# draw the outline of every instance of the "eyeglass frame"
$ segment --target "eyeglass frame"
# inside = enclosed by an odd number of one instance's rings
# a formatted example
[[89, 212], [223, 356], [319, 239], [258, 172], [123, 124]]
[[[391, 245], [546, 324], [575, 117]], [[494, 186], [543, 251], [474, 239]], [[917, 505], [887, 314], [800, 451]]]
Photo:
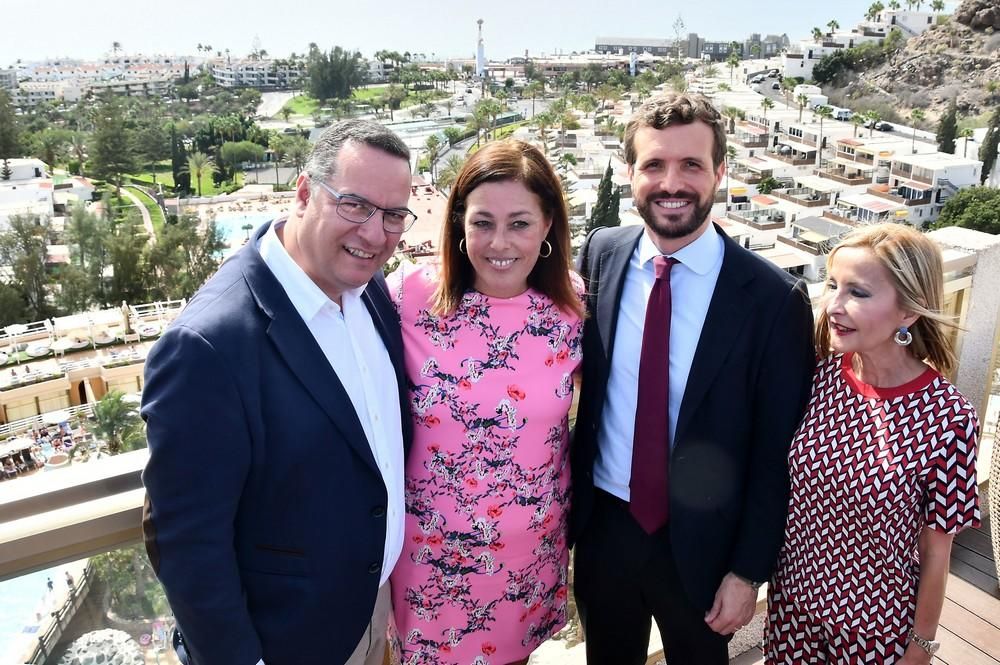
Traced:
[[[333, 197], [336, 202], [336, 208], [338, 216], [351, 223], [361, 225], [370, 220], [379, 211], [383, 212], [382, 221], [383, 230], [387, 233], [403, 233], [412, 228], [418, 218], [417, 214], [408, 208], [385, 208], [377, 205], [359, 196], [351, 194], [340, 194], [323, 181], [316, 178], [309, 178], [317, 184]], [[362, 221], [356, 221], [347, 217], [339, 210], [342, 200], [346, 199], [357, 201], [371, 207], [372, 209], [369, 215]], [[385, 212], [393, 212], [400, 213], [405, 212], [413, 218], [402, 230], [398, 231], [388, 229], [385, 225]]]

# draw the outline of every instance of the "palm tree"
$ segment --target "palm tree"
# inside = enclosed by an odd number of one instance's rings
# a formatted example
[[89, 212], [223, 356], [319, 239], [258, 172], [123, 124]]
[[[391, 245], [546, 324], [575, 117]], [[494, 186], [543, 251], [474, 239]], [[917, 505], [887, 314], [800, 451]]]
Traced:
[[290, 164], [297, 174], [301, 172], [311, 151], [311, 145], [306, 139], [301, 136], [295, 136], [286, 143], [286, 164]]
[[78, 175], [83, 175], [83, 166], [87, 156], [87, 141], [86, 136], [83, 132], [77, 131], [72, 133], [69, 140], [69, 150], [73, 153], [74, 157], [79, 164]]
[[763, 116], [765, 128], [765, 143], [770, 146], [769, 125], [767, 122], [767, 111], [775, 106], [774, 102], [768, 97], [764, 97], [761, 102], [761, 107], [763, 110]]
[[188, 173], [196, 179], [198, 196], [201, 197], [202, 193], [202, 175], [210, 176], [215, 173], [216, 168], [214, 163], [210, 157], [201, 152], [197, 151], [188, 156], [187, 164], [181, 167], [180, 171]]
[[802, 121], [802, 114], [805, 107], [809, 101], [809, 97], [804, 93], [800, 93], [795, 100], [798, 104], [799, 108], [799, 113], [798, 122], [801, 123]]
[[441, 151], [443, 146], [441, 141], [436, 134], [433, 134], [426, 139], [425, 148], [428, 162], [428, 166], [431, 176], [431, 184], [435, 186], [435, 165], [440, 156]]
[[875, 127], [881, 120], [881, 114], [877, 111], [873, 109], [866, 111], [862, 114], [870, 131], [869, 136], [871, 139]]
[[[889, 8], [894, 11], [898, 11], [901, 7], [900, 3], [896, 0], [891, 0], [888, 4]], [[881, 4], [880, 2], [876, 4]], [[881, 9], [878, 11], [882, 11]]]
[[722, 109], [721, 114], [728, 119], [727, 128], [727, 133], [735, 133], [735, 122], [744, 118], [745, 114], [741, 108], [733, 106], [726, 106]]
[[725, 209], [728, 214], [730, 207], [730, 178], [729, 176], [733, 160], [735, 160], [737, 153], [736, 147], [727, 144], [725, 157], [726, 161], [726, 196]]
[[865, 122], [864, 114], [856, 113], [851, 116], [851, 122], [853, 126], [853, 137], [857, 138], [859, 129]]
[[577, 109], [584, 112], [584, 116], [585, 118], [589, 117], [589, 113], [595, 110], [598, 105], [596, 99], [591, 95], [579, 95], [574, 102]]
[[543, 154], [547, 155], [547, 130], [553, 126], [555, 122], [555, 119], [551, 111], [547, 111], [534, 116], [533, 121], [537, 128], [537, 132], [539, 139], [542, 143], [543, 150]]
[[816, 164], [817, 168], [821, 167], [822, 160], [823, 134], [823, 123], [824, 119], [832, 117], [833, 111], [831, 107], [825, 105], [815, 108], [815, 114], [819, 117], [820, 123], [819, 134], [817, 142], [817, 151]]
[[122, 47], [121, 43], [118, 41], [113, 41], [112, 44], [112, 51], [114, 55], [116, 55], [121, 51]]
[[445, 161], [438, 173], [437, 184], [438, 188], [448, 189], [453, 184], [464, 164], [464, 158], [457, 154], [451, 154]]
[[840, 28], [840, 24], [836, 20], [832, 20], [827, 23], [827, 27], [829, 28], [830, 32], [831, 37], [833, 33]]
[[939, 13], [943, 12], [944, 8], [944, 0], [932, 0], [930, 4], [931, 8], [934, 12]]
[[135, 403], [125, 399], [126, 395], [119, 390], [112, 390], [103, 396], [93, 407], [93, 423], [91, 427], [96, 438], [106, 444], [109, 454], [116, 454], [145, 447], [145, 434], [142, 420], [137, 412]]
[[523, 94], [531, 98], [532, 104], [532, 119], [535, 115], [535, 100], [539, 97], [543, 96], [544, 92], [543, 84], [538, 81], [533, 81], [524, 87]]
[[812, 30], [812, 37], [817, 43], [822, 41], [824, 34], [822, 30], [815, 26]]
[[467, 117], [466, 124], [468, 129], [475, 132], [477, 149], [479, 147], [482, 135], [485, 131], [487, 134], [490, 127], [489, 112], [482, 107], [482, 100], [474, 109], [472, 114]]
[[970, 127], [966, 127], [959, 132], [959, 137], [964, 139], [963, 146], [963, 157], [967, 157], [967, 145], [968, 141], [973, 135], [973, 129]]
[[269, 148], [272, 153], [272, 158], [274, 163], [276, 178], [276, 185], [280, 185], [279, 165], [286, 159], [287, 153], [287, 142], [284, 136], [279, 134], [275, 134], [270, 137], [269, 144]]
[[729, 68], [730, 72], [730, 77], [731, 83], [733, 79], [733, 75], [735, 68], [739, 66], [740, 60], [738, 54], [734, 51], [730, 51], [726, 59], [726, 63]]
[[916, 125], [922, 122], [925, 117], [925, 113], [920, 109], [913, 109], [910, 114], [910, 118], [914, 125], [913, 128], [911, 146], [911, 152], [915, 153], [915, 137], [917, 129]]

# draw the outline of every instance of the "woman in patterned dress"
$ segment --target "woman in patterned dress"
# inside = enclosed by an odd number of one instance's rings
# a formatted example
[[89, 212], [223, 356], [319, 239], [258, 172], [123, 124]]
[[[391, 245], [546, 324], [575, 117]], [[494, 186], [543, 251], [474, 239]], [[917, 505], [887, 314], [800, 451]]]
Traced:
[[908, 226], [885, 224], [858, 229], [847, 236], [829, 255], [826, 301], [816, 323], [818, 362], [810, 402], [790, 450], [791, 499], [784, 546], [768, 593], [767, 664], [858, 663], [921, 665], [931, 662], [947, 578], [953, 537], [959, 531], [977, 525], [980, 520], [975, 468], [978, 421], [973, 407], [942, 374], [950, 373], [956, 364], [948, 333], [954, 324], [942, 314], [943, 282], [941, 252], [929, 238]]
[[582, 282], [569, 269], [570, 244], [567, 213], [559, 180], [542, 153], [523, 141], [494, 142], [471, 156], [453, 185], [442, 232], [440, 265], [402, 268], [389, 278], [401, 317], [415, 437], [406, 466], [406, 513], [404, 549], [391, 578], [395, 619], [405, 665], [499, 665], [527, 662], [528, 654], [566, 623], [567, 579], [567, 525], [569, 502], [568, 415], [574, 390], [573, 375], [581, 359]]

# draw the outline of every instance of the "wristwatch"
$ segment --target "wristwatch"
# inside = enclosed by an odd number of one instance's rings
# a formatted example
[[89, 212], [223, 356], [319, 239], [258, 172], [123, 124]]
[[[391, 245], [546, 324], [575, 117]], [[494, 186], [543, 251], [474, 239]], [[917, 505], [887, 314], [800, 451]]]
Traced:
[[908, 636], [911, 642], [915, 644], [925, 651], [929, 656], [934, 656], [940, 647], [940, 643], [936, 641], [926, 639], [920, 636], [911, 628], [909, 631]]
[[732, 574], [742, 581], [751, 586], [756, 593], [765, 582], [751, 580], [735, 573]]

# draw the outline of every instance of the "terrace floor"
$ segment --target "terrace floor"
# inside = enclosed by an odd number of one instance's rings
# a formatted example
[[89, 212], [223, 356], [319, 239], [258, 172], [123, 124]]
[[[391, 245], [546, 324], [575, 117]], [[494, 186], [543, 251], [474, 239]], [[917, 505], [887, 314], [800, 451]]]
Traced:
[[[981, 528], [963, 532], [956, 537], [953, 548], [948, 586], [937, 637], [942, 646], [934, 661], [946, 665], [1000, 665], [1000, 591], [990, 537], [990, 520], [985, 517]], [[756, 665], [764, 662], [763, 655], [758, 647], [731, 660], [732, 665]]]

